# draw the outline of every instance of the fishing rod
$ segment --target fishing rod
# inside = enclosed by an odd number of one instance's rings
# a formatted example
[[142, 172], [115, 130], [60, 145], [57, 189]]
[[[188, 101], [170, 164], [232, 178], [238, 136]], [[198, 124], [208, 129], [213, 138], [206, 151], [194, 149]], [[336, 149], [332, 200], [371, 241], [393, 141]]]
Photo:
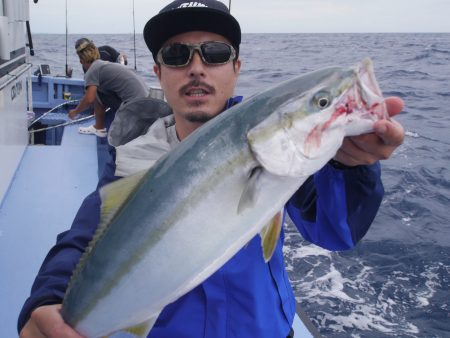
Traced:
[[229, 7], [229, 11], [231, 14], [231, 0], [229, 0], [229, 4], [228, 9]]
[[66, 77], [69, 77], [68, 60], [68, 17], [67, 4], [67, 0], [65, 2], [65, 40], [66, 38], [65, 45], [65, 62], [66, 60], [65, 69]]
[[31, 32], [30, 24], [29, 20], [26, 20], [26, 27], [28, 39], [28, 44], [30, 51], [29, 51], [31, 56], [33, 56], [35, 55], [34, 50], [32, 37]]
[[132, 10], [133, 18], [133, 32], [134, 48], [133, 46], [134, 54], [134, 69], [137, 70], [136, 61], [136, 38], [135, 21], [135, 1], [133, 0], [133, 12]]

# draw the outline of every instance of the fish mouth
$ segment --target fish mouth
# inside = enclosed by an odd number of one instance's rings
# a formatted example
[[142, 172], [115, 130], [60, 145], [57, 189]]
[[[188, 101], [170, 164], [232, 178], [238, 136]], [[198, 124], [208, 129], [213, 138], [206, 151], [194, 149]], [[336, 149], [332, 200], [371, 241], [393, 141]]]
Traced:
[[377, 105], [384, 104], [384, 100], [383, 95], [376, 79], [373, 66], [371, 59], [367, 58], [361, 62], [358, 66], [357, 72], [359, 81], [360, 88], [361, 98], [366, 105], [367, 109], [370, 109]]
[[379, 118], [387, 118], [388, 116], [384, 98], [375, 76], [372, 60], [370, 58], [366, 58], [359, 63], [356, 68], [357, 80], [357, 85], [358, 89], [356, 91], [357, 100], [364, 106], [366, 112]]
[[366, 57], [358, 66], [357, 73], [363, 88], [367, 93], [377, 97], [382, 97], [382, 93], [380, 89], [377, 81], [375, 77], [372, 60]]

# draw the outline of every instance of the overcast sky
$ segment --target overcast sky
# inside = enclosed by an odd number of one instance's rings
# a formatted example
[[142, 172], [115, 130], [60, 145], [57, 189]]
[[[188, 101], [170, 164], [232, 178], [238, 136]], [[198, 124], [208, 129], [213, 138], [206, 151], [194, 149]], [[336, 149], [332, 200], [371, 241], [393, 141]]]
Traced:
[[[450, 0], [259, 0], [233, 0], [231, 6], [231, 13], [240, 21], [242, 33], [317, 32], [450, 32]], [[68, 22], [68, 33], [133, 33], [133, 0], [67, 0]], [[65, 33], [66, 0], [41, 0], [36, 4], [30, 0], [30, 17], [32, 33]], [[134, 0], [136, 32], [141, 33], [146, 21], [170, 2], [166, 0]], [[228, 5], [228, 0], [222, 1]]]

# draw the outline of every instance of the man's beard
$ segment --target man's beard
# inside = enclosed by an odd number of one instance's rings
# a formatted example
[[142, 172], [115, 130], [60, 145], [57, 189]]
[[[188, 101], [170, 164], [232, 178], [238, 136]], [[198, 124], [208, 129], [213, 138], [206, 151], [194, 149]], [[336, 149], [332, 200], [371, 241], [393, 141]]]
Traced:
[[[191, 106], [194, 110], [186, 113], [185, 118], [189, 121], [195, 123], [205, 123], [212, 119], [216, 114], [212, 115], [200, 110], [196, 110], [194, 109], [199, 109], [203, 102], [199, 101], [191, 104]], [[198, 78], [193, 79], [188, 83], [180, 88], [179, 92], [180, 96], [185, 95], [191, 87], [201, 87], [205, 88], [208, 94], [214, 94], [216, 91], [214, 87], [202, 81]]]
[[212, 119], [215, 116], [211, 116], [206, 113], [202, 112], [188, 112], [185, 117], [189, 122], [196, 123], [205, 123]]

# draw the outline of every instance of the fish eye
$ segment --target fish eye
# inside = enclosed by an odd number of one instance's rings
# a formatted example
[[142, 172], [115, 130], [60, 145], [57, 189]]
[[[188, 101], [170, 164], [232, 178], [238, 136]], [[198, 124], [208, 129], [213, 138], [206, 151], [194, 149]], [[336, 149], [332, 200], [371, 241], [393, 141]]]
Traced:
[[313, 101], [316, 106], [320, 109], [324, 109], [328, 107], [331, 103], [331, 99], [329, 93], [325, 92], [320, 92], [315, 95]]
[[329, 102], [328, 98], [324, 97], [323, 97], [318, 100], [318, 104], [320, 108], [324, 108], [328, 106]]

